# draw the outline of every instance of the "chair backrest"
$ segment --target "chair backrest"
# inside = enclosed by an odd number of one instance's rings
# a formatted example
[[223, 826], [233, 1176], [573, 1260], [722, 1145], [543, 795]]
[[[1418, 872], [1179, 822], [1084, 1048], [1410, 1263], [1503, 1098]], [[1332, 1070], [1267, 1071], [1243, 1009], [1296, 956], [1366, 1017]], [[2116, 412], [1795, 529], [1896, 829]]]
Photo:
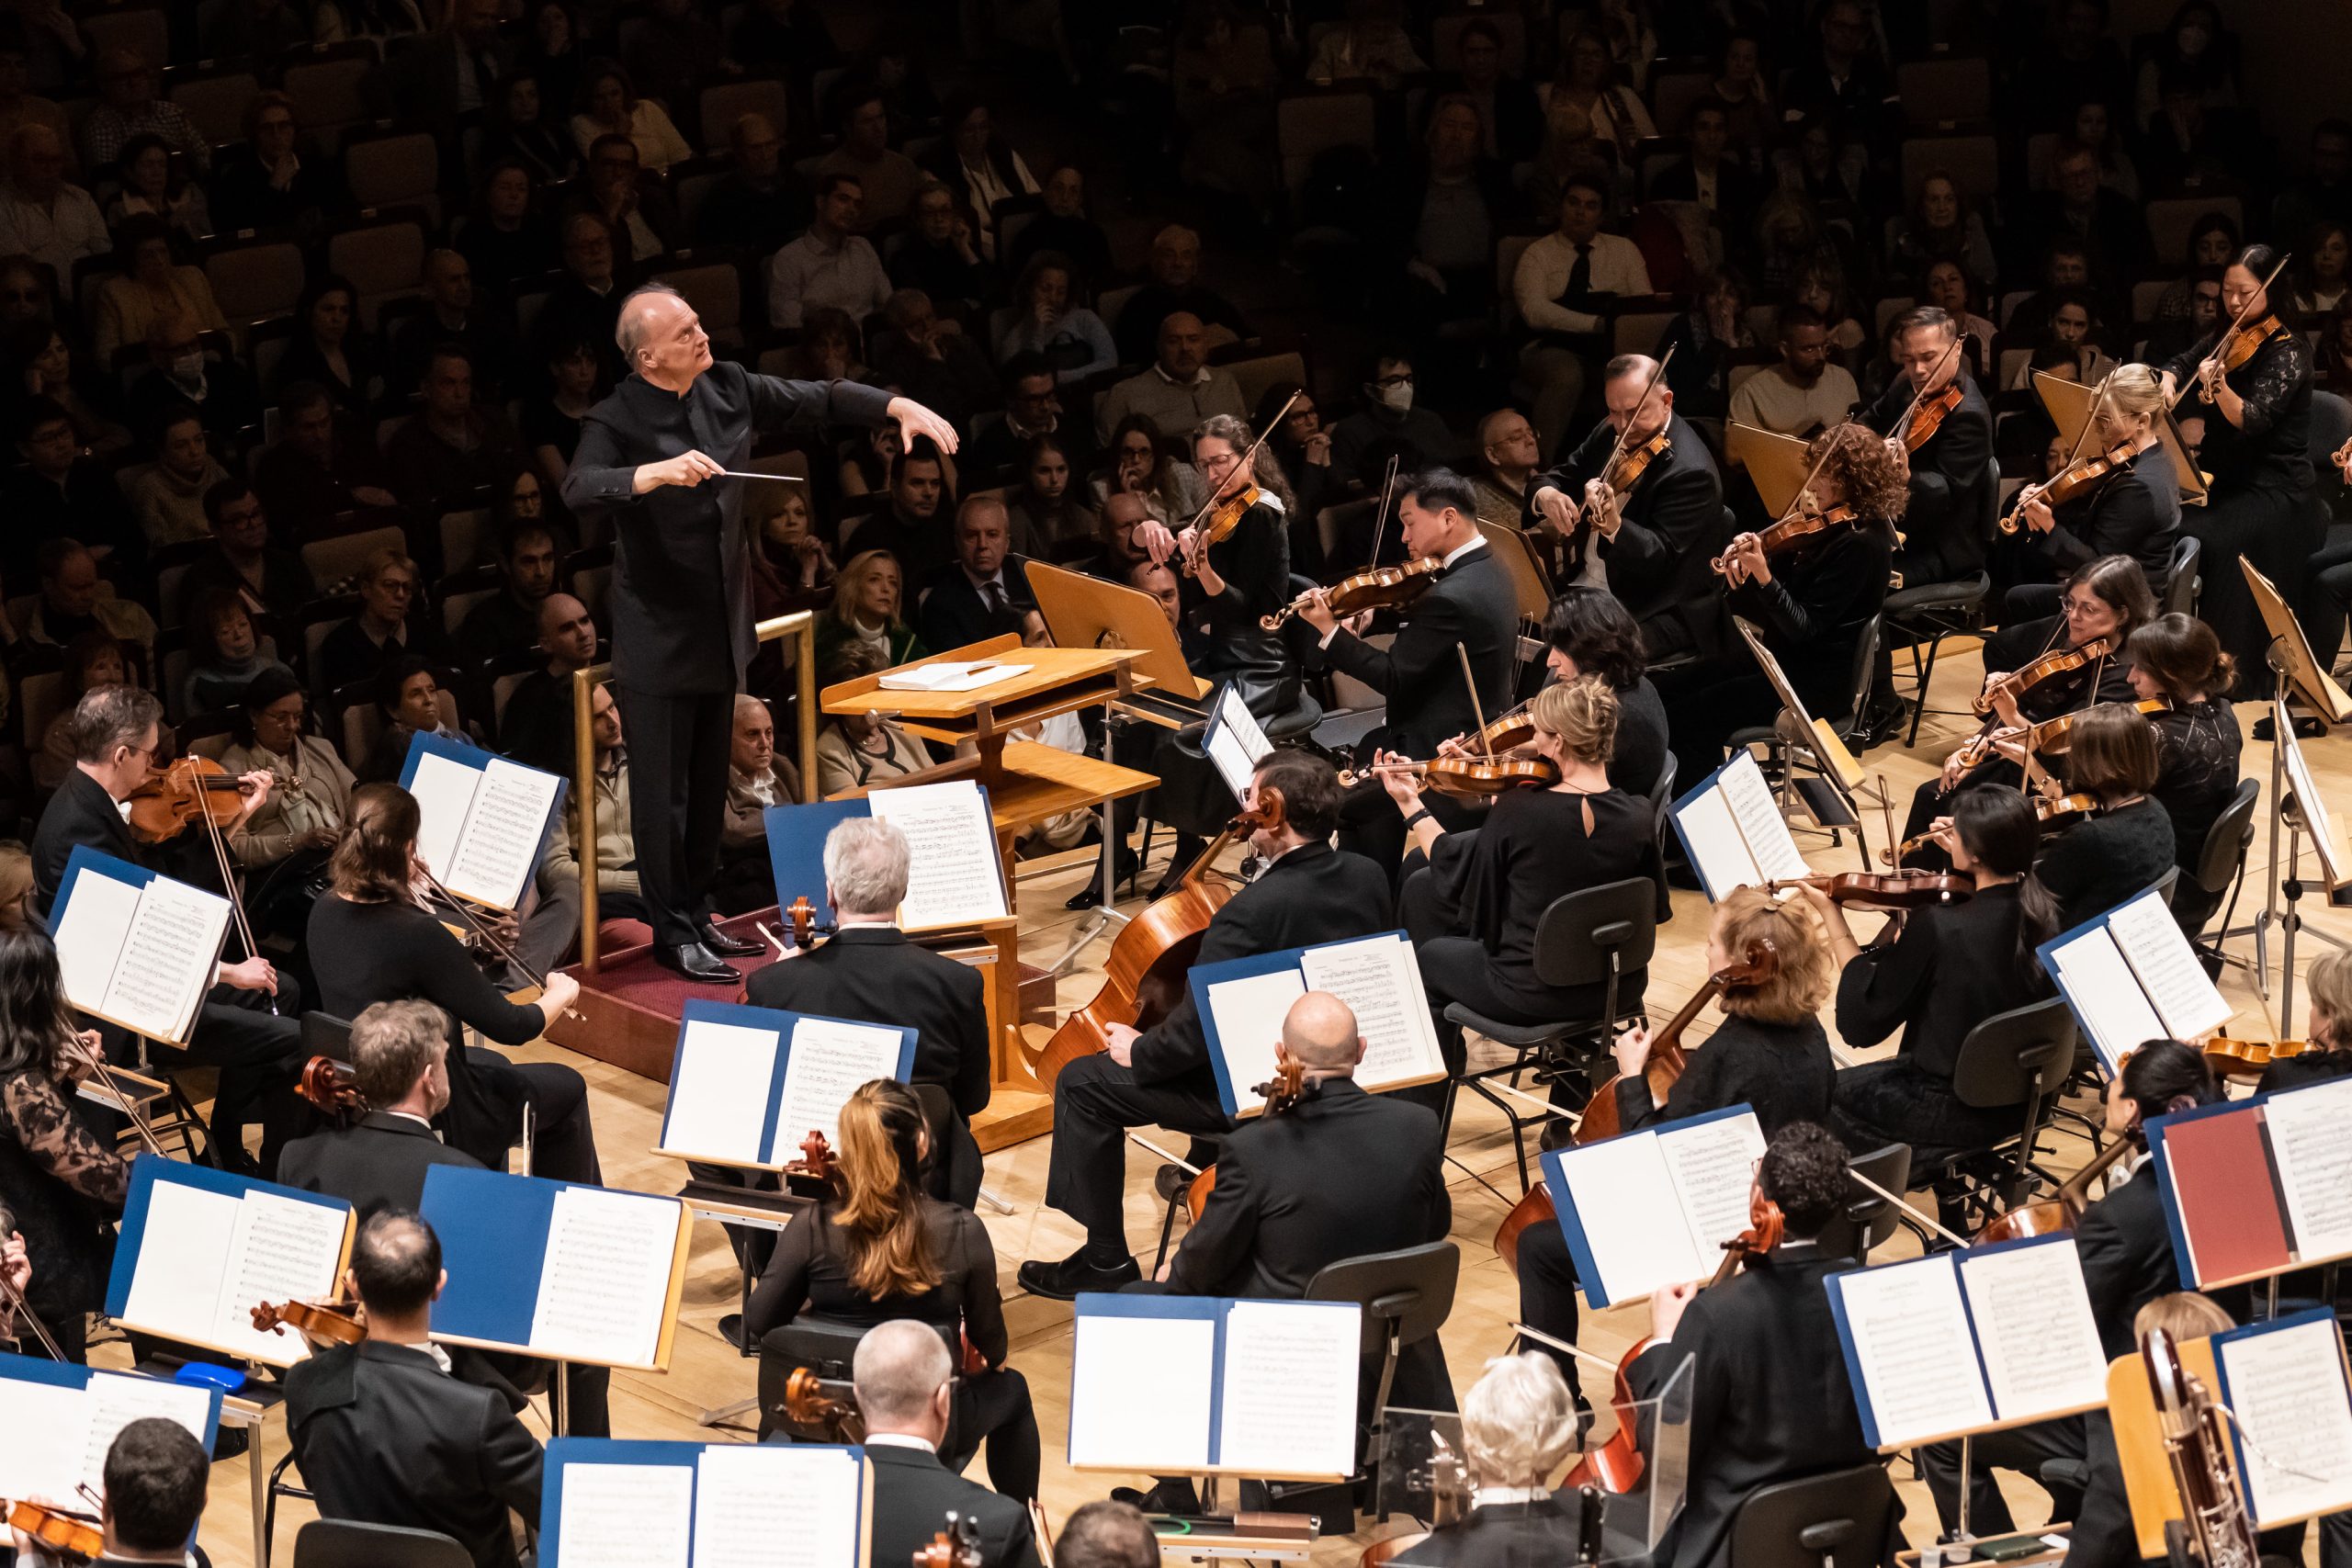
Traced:
[[316, 1519], [303, 1525], [296, 1539], [292, 1568], [471, 1568], [473, 1558], [464, 1546], [450, 1537], [434, 1530], [341, 1520]]
[[437, 530], [444, 572], [455, 572], [490, 560], [495, 538], [491, 508], [469, 508], [443, 513], [438, 519]]
[[1907, 209], [1916, 201], [1920, 185], [1929, 171], [1941, 167], [1949, 172], [1962, 190], [1987, 191], [1998, 188], [1998, 141], [1991, 133], [1975, 135], [1919, 137], [1906, 140], [1901, 144], [1900, 160], [1904, 204]]
[[1989, 119], [1992, 107], [1992, 71], [1989, 60], [1945, 57], [1904, 62], [1896, 67], [1896, 85], [1906, 123], [1914, 128], [1930, 129], [1951, 124]]
[[666, 267], [651, 275], [647, 281], [661, 281], [676, 289], [696, 311], [706, 333], [722, 343], [741, 342], [742, 296], [741, 271], [730, 262], [719, 261]]
[[2243, 863], [2255, 834], [2254, 818], [2261, 789], [2257, 779], [2242, 779], [2232, 799], [2210, 827], [2200, 851], [2195, 871], [2195, 880], [2207, 893], [2218, 897], [2225, 892]]
[[1334, 147], [1355, 146], [1371, 152], [1376, 140], [1374, 96], [1367, 91], [1331, 91], [1284, 97], [1277, 102], [1277, 141], [1284, 184], [1295, 201], [1301, 193], [1317, 155]]
[[282, 79], [283, 88], [294, 101], [298, 123], [306, 130], [316, 130], [339, 128], [367, 120], [366, 84], [378, 68], [368, 51], [349, 55], [311, 60], [287, 67]]
[[1393, 1251], [1340, 1259], [1318, 1269], [1306, 1287], [1303, 1300], [1357, 1303], [1364, 1308], [1360, 1351], [1366, 1355], [1380, 1353], [1389, 1341], [1392, 1324], [1399, 1348], [1435, 1335], [1449, 1316], [1458, 1281], [1460, 1252], [1455, 1243], [1446, 1240]]
[[233, 322], [291, 312], [299, 300], [305, 284], [305, 259], [301, 246], [287, 242], [267, 242], [217, 249], [206, 256], [202, 266], [224, 318]]
[[1304, 355], [1295, 350], [1235, 361], [1221, 367], [1234, 378], [1245, 410], [1254, 411], [1259, 401], [1272, 387], [1283, 382], [1306, 383], [1307, 377]]
[[[1845, 1209], [1822, 1234], [1818, 1241], [1824, 1254], [1861, 1261], [1874, 1247], [1891, 1237], [1900, 1224], [1902, 1210], [1897, 1204], [1856, 1181], [1850, 1181]], [[1849, 1170], [1892, 1192], [1902, 1193], [1907, 1190], [1913, 1152], [1908, 1144], [1892, 1143], [1849, 1159]]]
[[1987, 1018], [1972, 1028], [1962, 1043], [1953, 1074], [1954, 1095], [1964, 1104], [1980, 1110], [2021, 1105], [2030, 1099], [2052, 1097], [2071, 1072], [2075, 1050], [2076, 1024], [2070, 1007], [2063, 997], [2055, 997]]
[[2152, 254], [2162, 267], [2180, 267], [2188, 264], [2188, 240], [2193, 225], [2208, 212], [2220, 211], [2227, 217], [2235, 231], [2243, 231], [2244, 216], [2241, 200], [2233, 194], [2204, 194], [2196, 196], [2165, 197], [2147, 200], [2143, 210], [2152, 243]]
[[1612, 955], [1619, 975], [1628, 975], [1645, 966], [1655, 951], [1657, 918], [1657, 885], [1652, 878], [1636, 876], [1564, 895], [1553, 900], [1540, 918], [1534, 940], [1535, 970], [1544, 984], [1556, 987], [1603, 983], [1611, 973]]
[[1848, 1469], [1761, 1487], [1746, 1497], [1732, 1519], [1728, 1568], [1869, 1568], [1882, 1561], [1893, 1520], [1894, 1495], [1883, 1464], [1873, 1461]]
[[424, 225], [413, 217], [400, 220], [374, 223], [335, 233], [327, 241], [327, 269], [349, 279], [364, 299], [417, 288], [427, 247]]
[[2167, 613], [2176, 611], [2193, 615], [2201, 587], [2199, 567], [2202, 542], [2194, 536], [2184, 533], [2177, 536], [2168, 558], [2165, 581], [2160, 608]]
[[168, 100], [187, 113], [209, 143], [219, 145], [237, 141], [243, 138], [243, 118], [249, 104], [260, 89], [256, 77], [246, 70], [234, 70], [217, 73], [206, 73], [179, 76], [170, 82], [164, 90]]
[[759, 1349], [758, 1393], [760, 1410], [759, 1431], [763, 1438], [779, 1429], [803, 1440], [831, 1441], [831, 1433], [810, 1429], [790, 1420], [786, 1409], [785, 1389], [793, 1372], [806, 1367], [826, 1385], [823, 1392], [835, 1398], [853, 1402], [852, 1378], [854, 1351], [865, 1332], [859, 1326], [803, 1317], [763, 1335]]
[[773, 79], [750, 79], [704, 87], [699, 103], [701, 142], [705, 151], [715, 153], [729, 150], [731, 129], [745, 114], [756, 112], [766, 116], [781, 135], [788, 132], [787, 102], [783, 83]]
[[371, 554], [383, 547], [404, 548], [404, 534], [397, 526], [387, 526], [307, 541], [299, 550], [313, 581], [323, 587], [340, 583], [357, 572]]
[[2330, 466], [2330, 456], [2352, 437], [2352, 402], [2337, 393], [2315, 389], [2311, 395], [2311, 409], [2307, 442], [2307, 454], [2314, 468], [2324, 474]]
[[2167, 869], [2148, 890], [2155, 893], [2165, 907], [2169, 908], [2173, 901], [2181, 874], [2179, 867], [2176, 865]]
[[42, 747], [49, 727], [72, 701], [69, 677], [61, 670], [51, 670], [19, 677], [17, 698], [23, 727], [23, 744], [28, 751], [38, 752]]
[[1614, 315], [1611, 324], [1612, 351], [1617, 354], [1651, 354], [1683, 312], [1673, 310], [1632, 310]]
[[1872, 616], [1860, 627], [1857, 637], [1851, 668], [1852, 675], [1848, 690], [1852, 694], [1846, 714], [1827, 716], [1833, 728], [1844, 728], [1866, 711], [1874, 677], [1877, 650], [1883, 628], [1883, 613]]
[[93, 59], [111, 48], [124, 48], [135, 51], [152, 70], [160, 70], [171, 57], [170, 23], [165, 7], [142, 6], [108, 9], [93, 6], [77, 6], [74, 21]]
[[420, 130], [345, 141], [343, 154], [345, 179], [354, 206], [363, 209], [435, 201], [439, 182], [439, 164], [436, 139]]

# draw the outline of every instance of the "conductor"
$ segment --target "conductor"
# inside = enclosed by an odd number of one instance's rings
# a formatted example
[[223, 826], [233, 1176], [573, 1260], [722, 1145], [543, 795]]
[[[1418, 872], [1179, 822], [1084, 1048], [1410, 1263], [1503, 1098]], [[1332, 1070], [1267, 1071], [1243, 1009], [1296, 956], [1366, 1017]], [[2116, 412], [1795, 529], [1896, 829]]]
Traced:
[[924, 436], [950, 454], [958, 445], [954, 426], [922, 405], [858, 383], [787, 381], [715, 361], [695, 311], [673, 288], [652, 283], [630, 294], [619, 311], [616, 341], [632, 373], [586, 415], [562, 497], [577, 515], [601, 510], [611, 519], [618, 546], [614, 603], [614, 685], [630, 747], [632, 822], [643, 897], [651, 912], [657, 961], [691, 980], [718, 984], [741, 978], [722, 956], [749, 956], [758, 946], [718, 931], [705, 890], [718, 868], [735, 695], [755, 647], [741, 488], [763, 480], [722, 477], [749, 457], [754, 432], [896, 422], [907, 450]]

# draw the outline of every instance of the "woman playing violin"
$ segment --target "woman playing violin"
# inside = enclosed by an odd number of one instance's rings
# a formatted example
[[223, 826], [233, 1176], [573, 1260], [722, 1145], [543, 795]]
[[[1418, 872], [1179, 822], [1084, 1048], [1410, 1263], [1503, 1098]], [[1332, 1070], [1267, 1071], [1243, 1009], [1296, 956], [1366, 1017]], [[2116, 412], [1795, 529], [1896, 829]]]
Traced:
[[2239, 779], [2243, 736], [2225, 692], [2233, 682], [2233, 664], [2210, 626], [2190, 615], [2174, 611], [2133, 630], [2123, 646], [2128, 679], [2142, 702], [2161, 701], [2170, 705], [2147, 716], [2156, 742], [2158, 771], [2151, 793], [2172, 820], [2177, 863], [2183, 873], [2171, 906], [2175, 919], [2193, 939], [2221, 899], [2196, 881], [2193, 874], [2211, 827], [2234, 795]]
[[[1566, 894], [1659, 872], [1649, 802], [1611, 786], [1606, 772], [1619, 724], [1618, 697], [1598, 675], [1589, 675], [1542, 689], [1529, 704], [1536, 752], [1558, 767], [1560, 781], [1547, 788], [1513, 789], [1497, 797], [1481, 828], [1449, 832], [1425, 809], [1419, 781], [1406, 772], [1381, 774], [1427, 869], [1408, 870], [1401, 903], [1448, 1067], [1458, 1075], [1465, 1065], [1462, 1027], [1443, 1018], [1448, 1003], [1459, 1001], [1485, 1016], [1525, 1024], [1590, 1014], [1602, 1004], [1600, 985], [1558, 988], [1537, 976], [1534, 953], [1536, 926], [1551, 902]], [[1637, 970], [1620, 978], [1620, 999], [1628, 1006], [1641, 996], [1646, 971]]]
[[[2305, 561], [2323, 544], [2325, 519], [2306, 504], [2313, 478], [2308, 452], [2312, 391], [2312, 359], [2305, 339], [2278, 321], [2264, 284], [2279, 259], [2267, 245], [2241, 249], [2222, 274], [2222, 327], [2157, 367], [2182, 416], [2202, 415], [2207, 430], [2198, 460], [2212, 476], [2208, 506], [2183, 520], [2184, 529], [2203, 542], [2203, 559], [2228, 564], [2242, 557], [2267, 576], [2293, 604], [2300, 592]], [[2242, 671], [2261, 672], [2269, 637], [2241, 571], [2208, 570], [2199, 609]], [[2243, 315], [2236, 332], [2226, 329]]]
[[2050, 842], [2037, 863], [2036, 874], [2059, 902], [2059, 929], [2066, 929], [2096, 916], [2149, 887], [2175, 866], [2174, 829], [2165, 808], [2152, 796], [2157, 775], [2156, 735], [2148, 719], [2131, 705], [2103, 705], [2081, 715], [2073, 727], [2064, 782], [2071, 792], [2089, 795], [2099, 803], [2095, 814]]
[[[1962, 1103], [1951, 1087], [1962, 1043], [1975, 1023], [2050, 994], [2034, 953], [2055, 931], [2055, 902], [2030, 873], [2039, 844], [2039, 826], [2030, 798], [2017, 791], [1978, 784], [1958, 792], [1937, 831], [1958, 871], [1973, 876], [1976, 893], [1965, 902], [1895, 914], [1871, 946], [1859, 944], [1841, 908], [1809, 884], [1802, 890], [1821, 919], [1841, 973], [1836, 993], [1837, 1032], [1849, 1047], [1872, 1047], [1900, 1031], [1901, 1043], [1894, 1058], [1843, 1068], [1832, 1089], [1837, 1123], [1849, 1147], [1863, 1152], [1897, 1141], [1913, 1145], [1915, 1164], [1933, 1167], [1962, 1153], [1990, 1148], [2017, 1131], [2016, 1109], [1980, 1110]], [[1956, 1197], [1939, 1189], [1949, 1226], [1957, 1230]]]
[[2004, 625], [2047, 615], [2056, 608], [2061, 594], [2057, 582], [2098, 557], [2128, 555], [2139, 563], [2152, 593], [2162, 593], [2181, 515], [2178, 479], [2156, 430], [2165, 410], [2165, 391], [2155, 372], [2145, 365], [2120, 366], [2108, 379], [2090, 430], [2069, 468], [2051, 476], [2063, 491], [2070, 476], [2102, 471], [2079, 481], [2087, 487], [2053, 502], [2041, 485], [2021, 491], [2019, 525], [2011, 566], [2019, 583], [2006, 597]]
[[986, 1229], [968, 1210], [931, 1198], [923, 1190], [922, 1166], [931, 1147], [920, 1102], [905, 1085], [877, 1078], [857, 1088], [839, 1115], [840, 1146], [831, 1190], [808, 1214], [785, 1228], [746, 1311], [744, 1332], [759, 1338], [806, 1315], [862, 1327], [894, 1318], [917, 1318], [952, 1338], [959, 1333], [986, 1366], [958, 1382], [947, 1450], [967, 1459], [986, 1437], [989, 1483], [1008, 1497], [1035, 1496], [1040, 1469], [1040, 1437], [1025, 1379], [1004, 1364], [1009, 1344], [998, 1287], [996, 1259]]
[[1203, 679], [1235, 681], [1253, 715], [1263, 720], [1288, 711], [1297, 701], [1300, 677], [1297, 661], [1282, 637], [1261, 627], [1260, 619], [1279, 610], [1289, 601], [1288, 516], [1295, 507], [1276, 457], [1262, 446], [1246, 462], [1254, 437], [1248, 424], [1233, 415], [1208, 418], [1193, 434], [1194, 465], [1215, 498], [1207, 515], [1174, 533], [1158, 520], [1136, 525], [1133, 538], [1156, 559], [1178, 567], [1183, 577], [1183, 620], [1202, 631], [1202, 661], [1193, 668]]
[[2266, 1067], [2256, 1086], [2257, 1093], [2271, 1093], [2352, 1074], [2352, 953], [2330, 950], [2316, 960], [2306, 976], [2310, 1002], [2305, 1039], [2311, 1048], [2296, 1055], [2277, 1057]]
[[[1644, 671], [1645, 649], [1639, 627], [1623, 604], [1603, 589], [1571, 585], [1555, 596], [1545, 617], [1546, 667], [1552, 682], [1567, 682], [1586, 674], [1596, 676], [1616, 695], [1619, 723], [1608, 761], [1608, 780], [1616, 788], [1634, 795], [1648, 795], [1663, 772], [1668, 750], [1668, 719], [1663, 701]], [[1475, 750], [1475, 739], [1464, 736], [1440, 752]]]

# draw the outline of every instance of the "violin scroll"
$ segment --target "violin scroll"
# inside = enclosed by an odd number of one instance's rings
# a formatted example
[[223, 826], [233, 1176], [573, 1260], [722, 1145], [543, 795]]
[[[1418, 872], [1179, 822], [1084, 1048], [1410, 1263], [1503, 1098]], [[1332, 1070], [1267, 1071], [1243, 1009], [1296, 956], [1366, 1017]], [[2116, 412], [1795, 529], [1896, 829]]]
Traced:
[[976, 1522], [952, 1510], [946, 1514], [946, 1528], [937, 1532], [930, 1541], [911, 1553], [911, 1568], [985, 1568], [986, 1560]]
[[312, 1340], [334, 1345], [356, 1345], [365, 1341], [368, 1333], [357, 1303], [337, 1302], [306, 1303], [290, 1301], [283, 1303], [257, 1303], [249, 1310], [253, 1328], [259, 1333], [282, 1334], [284, 1326], [290, 1326]]

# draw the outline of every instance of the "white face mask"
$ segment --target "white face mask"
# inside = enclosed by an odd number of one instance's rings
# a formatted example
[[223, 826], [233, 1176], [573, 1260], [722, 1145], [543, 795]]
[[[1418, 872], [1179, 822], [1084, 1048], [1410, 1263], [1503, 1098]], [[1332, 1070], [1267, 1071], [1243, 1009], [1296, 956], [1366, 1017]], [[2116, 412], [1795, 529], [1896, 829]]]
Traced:
[[184, 383], [194, 383], [202, 379], [205, 365], [204, 356], [199, 353], [177, 357], [172, 363], [172, 373], [175, 378]]
[[1407, 412], [1412, 407], [1414, 397], [1414, 385], [1409, 379], [1398, 384], [1374, 388], [1375, 396], [1382, 404], [1396, 412]]

